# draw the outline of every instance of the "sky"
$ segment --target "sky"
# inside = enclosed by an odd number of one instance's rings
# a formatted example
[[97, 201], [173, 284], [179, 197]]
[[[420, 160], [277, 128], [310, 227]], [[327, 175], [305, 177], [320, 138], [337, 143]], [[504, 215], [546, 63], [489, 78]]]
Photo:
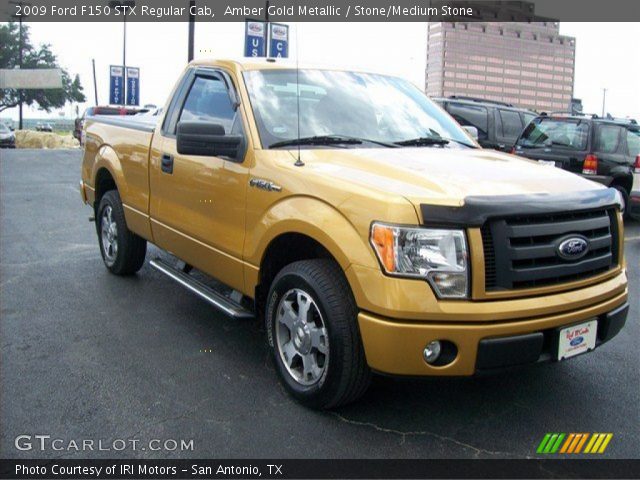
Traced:
[[[300, 62], [365, 70], [399, 75], [424, 88], [427, 36], [425, 23], [306, 23], [290, 23], [290, 57]], [[560, 23], [560, 33], [577, 37], [574, 97], [582, 98], [585, 112], [601, 114], [603, 89], [606, 88], [606, 111], [617, 117], [631, 117], [640, 120], [640, 63], [633, 47], [637, 42], [638, 23]], [[34, 44], [49, 43], [64, 68], [72, 75], [79, 74], [89, 103], [79, 106], [80, 113], [93, 102], [94, 94], [91, 58], [95, 59], [99, 104], [108, 102], [109, 64], [122, 65], [122, 23], [30, 23], [31, 39]], [[127, 65], [141, 68], [141, 105], [150, 103], [162, 106], [187, 61], [187, 23], [133, 23], [127, 23]], [[238, 58], [243, 54], [244, 22], [225, 23], [201, 22], [196, 24], [195, 58]], [[75, 117], [75, 105], [48, 114], [32, 109], [25, 109], [25, 117]], [[2, 113], [2, 117], [17, 118], [17, 108]]]

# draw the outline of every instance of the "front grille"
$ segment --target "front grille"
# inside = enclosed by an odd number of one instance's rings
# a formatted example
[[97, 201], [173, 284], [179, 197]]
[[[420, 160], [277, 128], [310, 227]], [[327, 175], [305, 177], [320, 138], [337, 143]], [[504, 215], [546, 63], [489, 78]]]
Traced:
[[[618, 241], [617, 222], [614, 208], [587, 211], [510, 217], [489, 219], [481, 228], [485, 261], [485, 287], [487, 291], [508, 290], [554, 285], [591, 277], [605, 272], [618, 264]], [[562, 259], [557, 253], [559, 243], [570, 234], [578, 234], [589, 239], [589, 251], [584, 257], [574, 261]]]

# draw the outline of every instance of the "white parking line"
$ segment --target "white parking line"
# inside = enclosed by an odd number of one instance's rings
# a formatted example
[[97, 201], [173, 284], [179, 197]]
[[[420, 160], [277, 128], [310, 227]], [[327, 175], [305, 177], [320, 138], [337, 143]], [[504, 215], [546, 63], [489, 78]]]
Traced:
[[631, 237], [625, 237], [625, 241], [633, 241], [640, 240], [640, 236], [635, 236]]

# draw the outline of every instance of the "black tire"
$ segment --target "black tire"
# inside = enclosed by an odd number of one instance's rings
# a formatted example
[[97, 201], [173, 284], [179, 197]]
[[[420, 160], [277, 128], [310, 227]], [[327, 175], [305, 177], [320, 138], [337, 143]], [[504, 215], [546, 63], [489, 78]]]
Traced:
[[[295, 262], [282, 269], [277, 275], [271, 285], [266, 305], [265, 318], [268, 341], [272, 350], [275, 367], [282, 383], [290, 394], [304, 405], [318, 409], [327, 409], [350, 403], [363, 395], [370, 383], [371, 373], [366, 361], [357, 321], [357, 308], [349, 286], [340, 267], [332, 260], [316, 259]], [[284, 312], [283, 306], [286, 301], [285, 295], [294, 291], [302, 291], [312, 299], [321, 316], [320, 322], [326, 329], [328, 340], [328, 353], [322, 374], [317, 382], [310, 385], [302, 385], [290, 372], [283, 359], [282, 349], [278, 345], [279, 340], [278, 325], [278, 309]], [[290, 343], [295, 343], [291, 332]]]
[[624, 219], [629, 219], [630, 217], [629, 209], [630, 195], [628, 191], [623, 187], [619, 185], [613, 185], [613, 189], [614, 188], [619, 191], [622, 196], [623, 202], [624, 203], [623, 216]]
[[[145, 261], [147, 241], [130, 231], [127, 227], [123, 207], [119, 194], [115, 189], [105, 193], [100, 202], [96, 217], [96, 225], [100, 249], [104, 263], [108, 270], [117, 275], [131, 275], [139, 271]], [[112, 220], [117, 228], [115, 239], [116, 249], [105, 246], [103, 239], [103, 226], [106, 220], [103, 216], [110, 211]], [[109, 251], [105, 251], [108, 247]]]

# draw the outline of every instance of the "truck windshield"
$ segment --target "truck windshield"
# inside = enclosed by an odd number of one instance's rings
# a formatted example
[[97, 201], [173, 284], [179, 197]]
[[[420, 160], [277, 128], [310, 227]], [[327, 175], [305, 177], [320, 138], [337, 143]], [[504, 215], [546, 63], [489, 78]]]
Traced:
[[589, 131], [589, 123], [579, 119], [567, 119], [537, 118], [530, 123], [525, 129], [516, 144], [525, 148], [552, 147], [562, 147], [577, 150], [585, 150], [587, 147], [587, 142]]
[[[336, 71], [301, 69], [298, 73], [293, 69], [250, 71], [243, 73], [263, 147], [286, 145], [292, 140], [332, 136], [338, 136], [364, 140], [357, 147], [373, 147], [418, 139], [444, 139], [449, 141], [429, 144], [450, 147], [465, 145], [475, 148], [467, 134], [445, 113], [409, 82], [394, 77], [372, 74]], [[323, 144], [306, 142], [305, 148], [313, 148]]]

